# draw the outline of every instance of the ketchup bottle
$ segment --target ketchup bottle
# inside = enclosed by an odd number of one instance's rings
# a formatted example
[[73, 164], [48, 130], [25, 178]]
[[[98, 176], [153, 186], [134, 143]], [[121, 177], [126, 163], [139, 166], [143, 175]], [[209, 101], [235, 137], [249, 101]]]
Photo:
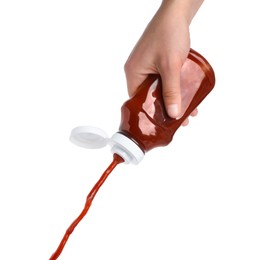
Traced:
[[71, 136], [71, 141], [78, 145], [88, 148], [100, 148], [107, 144], [111, 145], [113, 153], [118, 155], [124, 159], [125, 163], [129, 163], [138, 164], [143, 158], [145, 153], [156, 147], [168, 145], [172, 140], [173, 136], [182, 123], [203, 100], [213, 88], [215, 84], [215, 76], [212, 68], [205, 58], [194, 50], [190, 49], [188, 57], [182, 67], [181, 72], [180, 86], [182, 98], [182, 116], [178, 119], [170, 118], [165, 109], [164, 101], [162, 95], [162, 84], [160, 75], [156, 74], [149, 75], [143, 83], [139, 87], [135, 95], [128, 100], [122, 105], [121, 112], [121, 120], [118, 132], [114, 134], [111, 138], [107, 138], [106, 134], [100, 129], [84, 126], [73, 129]]

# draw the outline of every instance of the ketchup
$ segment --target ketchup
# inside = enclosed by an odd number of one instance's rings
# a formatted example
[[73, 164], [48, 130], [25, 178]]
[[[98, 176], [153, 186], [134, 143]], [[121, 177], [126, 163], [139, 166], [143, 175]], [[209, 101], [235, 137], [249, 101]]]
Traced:
[[86, 202], [84, 207], [82, 211], [78, 217], [73, 221], [66, 231], [61, 241], [56, 250], [49, 259], [50, 260], [55, 260], [59, 257], [63, 250], [65, 245], [66, 245], [67, 241], [74, 230], [75, 228], [84, 217], [87, 213], [89, 209], [96, 194], [109, 175], [117, 165], [123, 162], [122, 158], [115, 154], [114, 154], [112, 163], [111, 163], [90, 192], [89, 193], [86, 199]]

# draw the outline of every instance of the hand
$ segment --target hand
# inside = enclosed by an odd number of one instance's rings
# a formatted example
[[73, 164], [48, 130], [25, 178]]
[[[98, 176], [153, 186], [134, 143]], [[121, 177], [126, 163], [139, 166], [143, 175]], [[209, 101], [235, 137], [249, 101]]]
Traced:
[[[149, 24], [128, 58], [125, 65], [125, 71], [127, 80], [128, 92], [130, 96], [134, 95], [139, 85], [144, 81], [148, 74], [159, 73], [162, 79], [163, 89], [163, 96], [167, 112], [170, 117], [175, 118], [181, 117], [180, 73], [182, 66], [188, 55], [190, 47], [189, 25], [189, 21], [185, 15], [177, 10], [177, 5], [173, 4], [176, 1], [163, 1], [163, 2], [159, 9]], [[197, 110], [194, 110], [191, 115], [194, 116], [197, 114]], [[182, 125], [187, 125], [189, 121], [186, 119]]]

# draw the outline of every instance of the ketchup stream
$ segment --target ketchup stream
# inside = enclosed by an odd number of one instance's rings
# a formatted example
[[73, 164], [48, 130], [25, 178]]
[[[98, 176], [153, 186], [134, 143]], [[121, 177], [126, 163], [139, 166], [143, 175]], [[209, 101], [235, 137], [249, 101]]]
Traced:
[[114, 153], [112, 163], [111, 163], [102, 175], [98, 181], [88, 195], [86, 199], [86, 202], [84, 207], [81, 213], [72, 223], [68, 228], [65, 233], [58, 247], [54, 253], [52, 255], [49, 260], [55, 260], [59, 257], [62, 252], [65, 245], [66, 244], [69, 237], [74, 230], [75, 228], [84, 217], [87, 213], [89, 209], [96, 194], [109, 175], [117, 165], [123, 162], [123, 160], [119, 155], [115, 154]]

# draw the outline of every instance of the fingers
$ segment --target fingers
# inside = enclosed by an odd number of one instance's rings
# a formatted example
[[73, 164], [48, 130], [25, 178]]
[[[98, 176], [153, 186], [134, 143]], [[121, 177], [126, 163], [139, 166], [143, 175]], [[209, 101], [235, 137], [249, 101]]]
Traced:
[[194, 109], [190, 115], [193, 117], [197, 115], [198, 113], [198, 109], [196, 109], [198, 108]]
[[[183, 126], [187, 126], [189, 123], [189, 118], [186, 118], [181, 125]], [[191, 116], [193, 117], [197, 115], [198, 113], [197, 107], [195, 110], [194, 109], [190, 115]]]
[[181, 125], [183, 126], [187, 126], [189, 124], [189, 120], [190, 119], [186, 118]]

